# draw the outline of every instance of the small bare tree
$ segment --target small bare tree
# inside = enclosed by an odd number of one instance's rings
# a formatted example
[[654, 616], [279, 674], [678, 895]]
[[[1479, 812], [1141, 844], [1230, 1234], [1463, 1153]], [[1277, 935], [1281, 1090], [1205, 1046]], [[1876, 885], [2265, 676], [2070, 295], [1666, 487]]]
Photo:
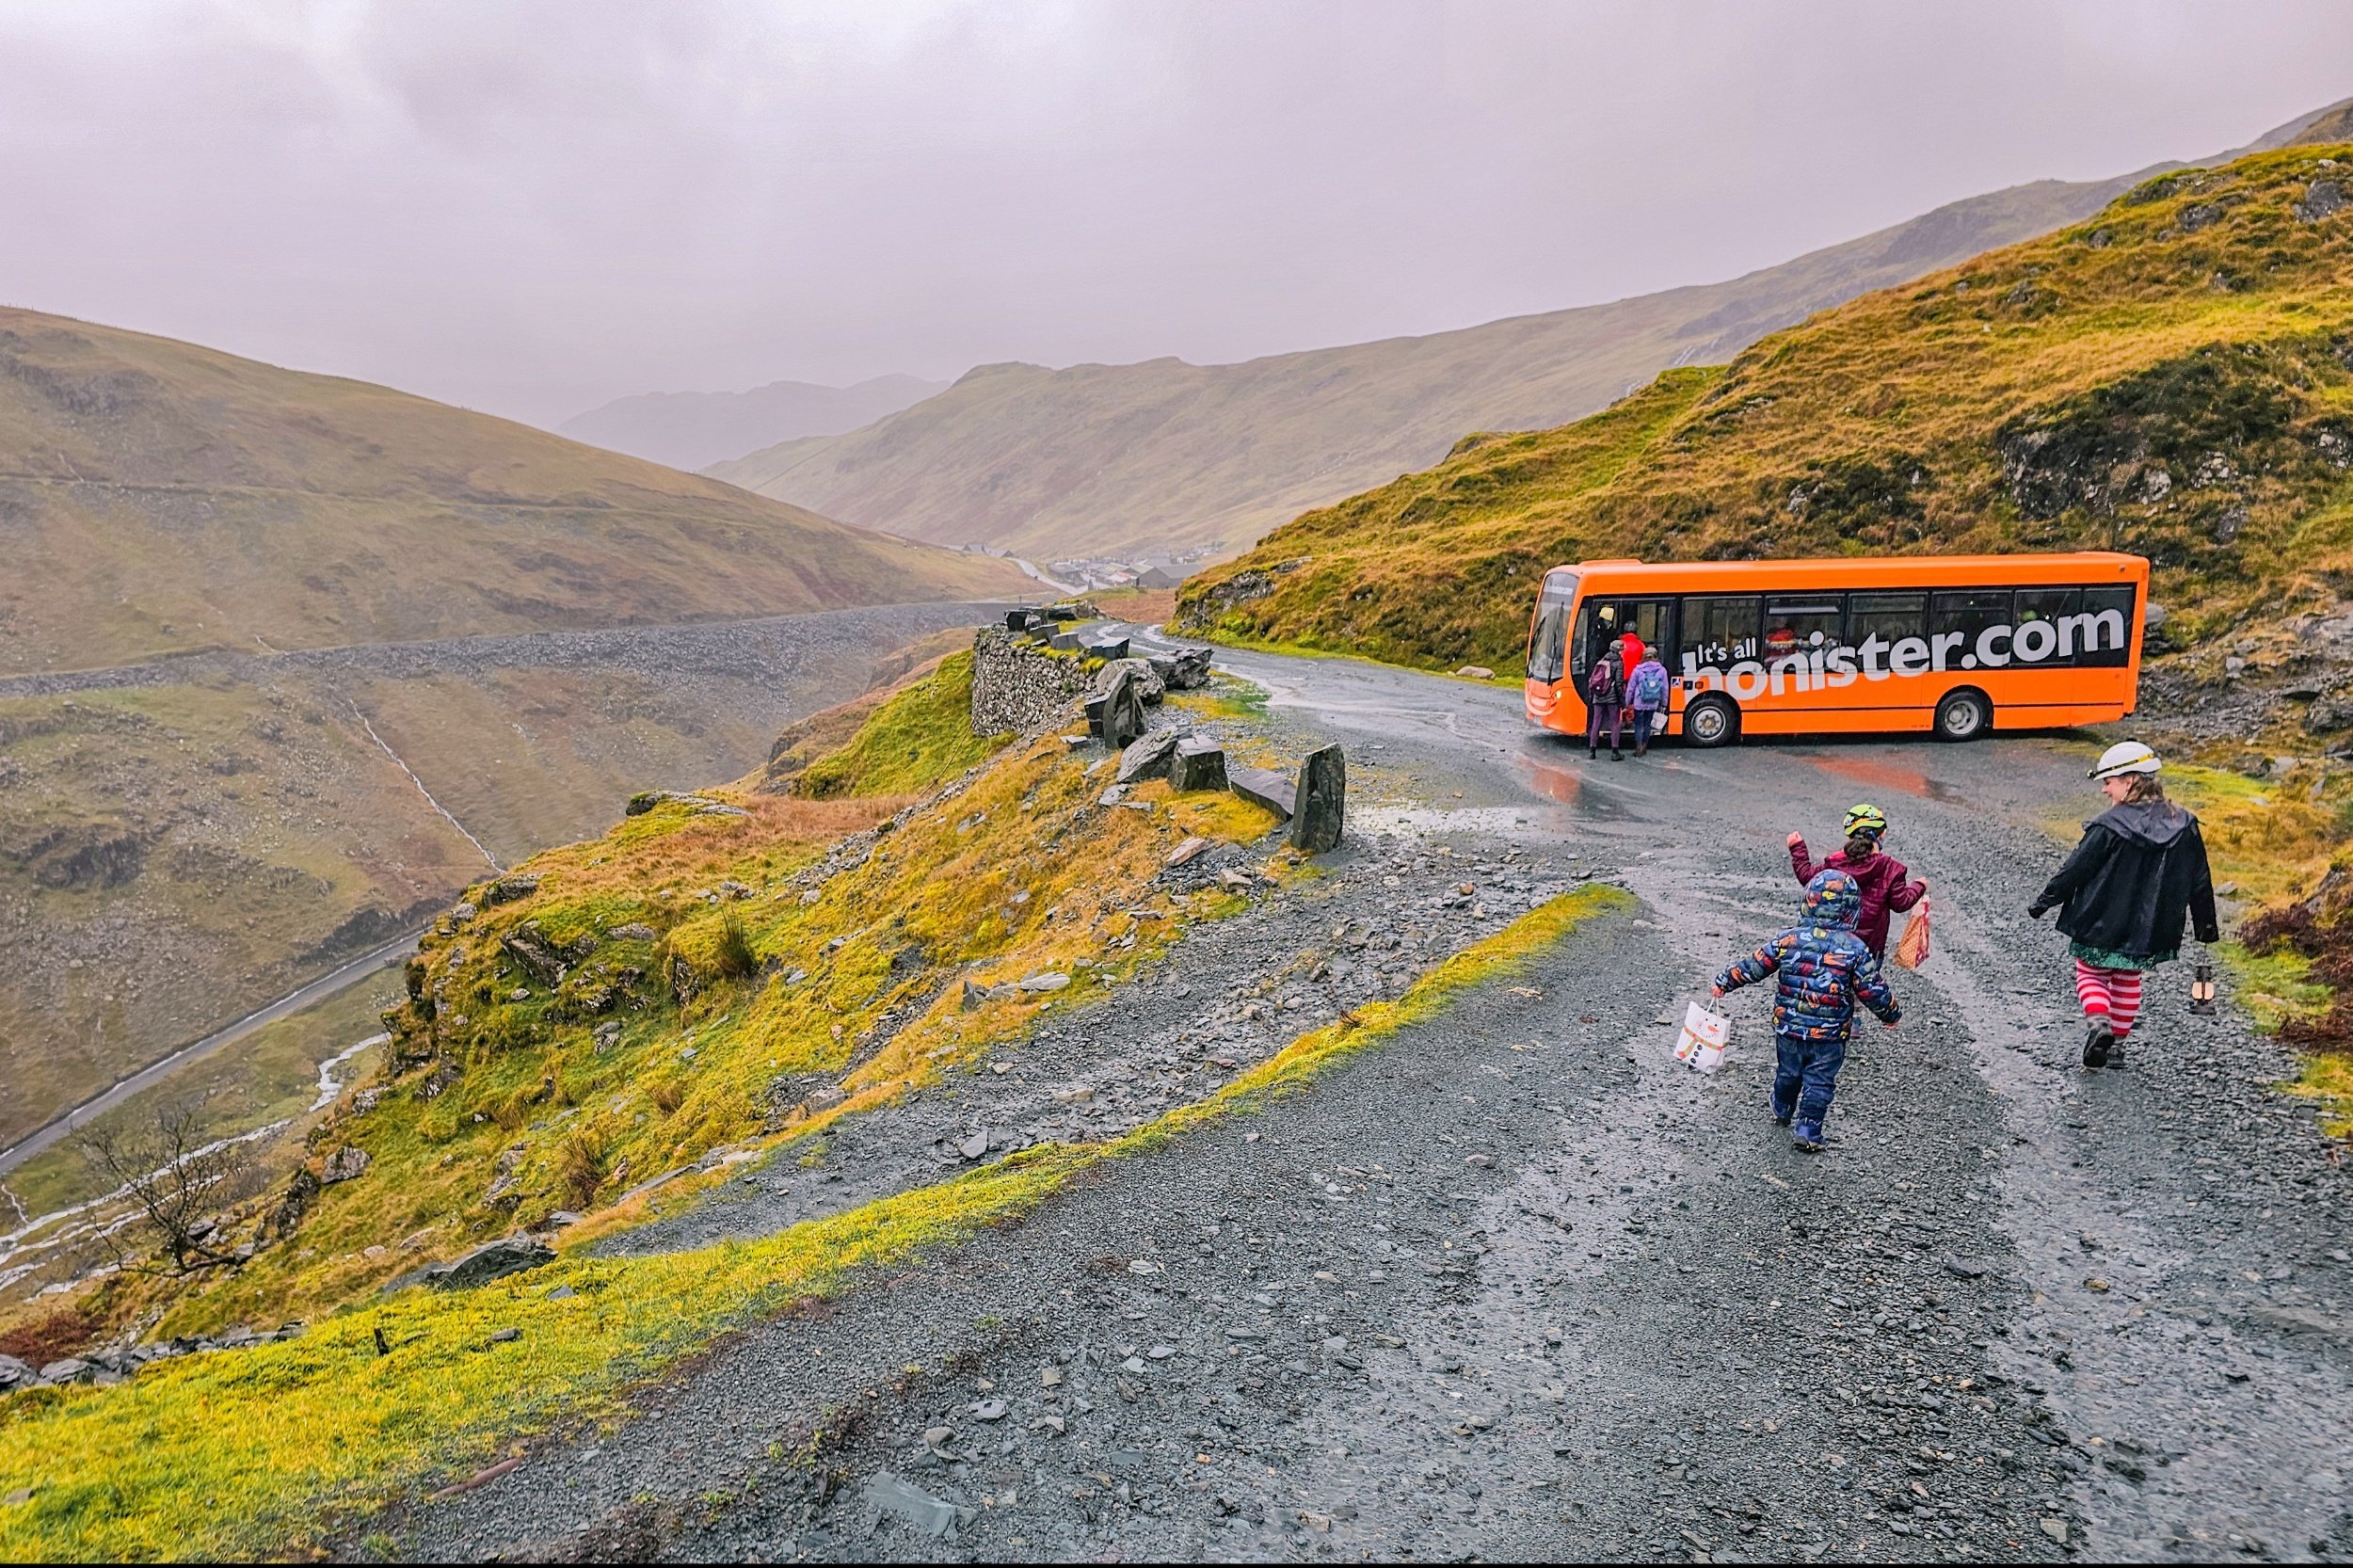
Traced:
[[96, 1125], [77, 1134], [77, 1145], [92, 1172], [131, 1201], [155, 1254], [169, 1259], [168, 1268], [148, 1262], [145, 1248], [121, 1248], [120, 1260], [124, 1268], [184, 1275], [234, 1262], [233, 1253], [208, 1216], [243, 1195], [255, 1162], [255, 1143], [243, 1139], [208, 1137], [203, 1129], [204, 1096], [161, 1101], [150, 1116], [119, 1127]]

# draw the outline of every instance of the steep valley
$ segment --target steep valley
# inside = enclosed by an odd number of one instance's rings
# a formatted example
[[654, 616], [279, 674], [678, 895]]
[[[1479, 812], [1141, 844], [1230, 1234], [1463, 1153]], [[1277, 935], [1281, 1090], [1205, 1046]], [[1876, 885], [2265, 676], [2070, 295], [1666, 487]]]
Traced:
[[273, 656], [216, 654], [95, 675], [0, 680], [0, 940], [14, 956], [0, 979], [0, 1148], [124, 1074], [423, 921], [492, 868], [604, 827], [633, 790], [691, 785], [744, 772], [789, 720], [856, 695], [893, 648], [978, 613], [939, 604], [788, 616], [727, 625], [520, 635]]
[[198, 346], [18, 309], [0, 312], [0, 938], [12, 957], [0, 980], [0, 1148], [120, 1077], [415, 925], [481, 871], [599, 826], [632, 789], [743, 771], [782, 721], [859, 691], [872, 659], [974, 611], [928, 609], [831, 621], [819, 612], [1027, 592], [1013, 565], [864, 532], [727, 486], [383, 388], [262, 364]]

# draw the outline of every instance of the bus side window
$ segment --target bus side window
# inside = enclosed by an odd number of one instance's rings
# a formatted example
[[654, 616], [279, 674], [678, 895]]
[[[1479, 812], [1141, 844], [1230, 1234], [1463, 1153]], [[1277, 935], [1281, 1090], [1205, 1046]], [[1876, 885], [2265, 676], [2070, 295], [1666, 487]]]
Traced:
[[1844, 595], [1833, 593], [1767, 599], [1763, 625], [1764, 658], [1769, 662], [1794, 653], [1810, 653], [1818, 648], [1826, 651], [1840, 645], [1846, 616]]
[[1867, 667], [1884, 670], [1887, 651], [1904, 639], [1920, 639], [1925, 635], [1926, 594], [1895, 592], [1861, 593], [1850, 595], [1848, 642], [1860, 650], [1869, 645]]
[[1680, 618], [1680, 646], [1670, 673], [1691, 680], [1705, 671], [1715, 671], [1714, 684], [1721, 685], [1721, 677], [1734, 664], [1758, 659], [1761, 599], [1756, 596], [1693, 596], [1682, 600]]
[[[2049, 588], [2019, 588], [2015, 595], [2016, 626], [2024, 635], [2013, 635], [2012, 649], [2016, 662], [2044, 667], [2074, 665], [2073, 638], [2066, 635], [2068, 618], [2081, 612], [2082, 589], [2053, 587]], [[2048, 628], [2028, 631], [2030, 627]]]
[[2121, 667], [2129, 664], [2134, 617], [2137, 611], [2136, 588], [2128, 586], [2084, 588], [2081, 611], [2060, 618], [2062, 647], [2071, 648], [2074, 664], [2090, 667]]
[[2006, 666], [2012, 662], [2009, 635], [2012, 623], [2012, 595], [2009, 589], [1975, 589], [1931, 595], [1929, 636], [1929, 668], [1941, 671]]

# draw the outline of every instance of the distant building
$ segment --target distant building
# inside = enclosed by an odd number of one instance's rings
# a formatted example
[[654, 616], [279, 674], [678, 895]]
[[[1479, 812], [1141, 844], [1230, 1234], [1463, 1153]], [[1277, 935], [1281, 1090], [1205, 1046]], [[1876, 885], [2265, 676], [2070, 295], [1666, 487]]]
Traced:
[[1170, 565], [1154, 564], [1144, 568], [1135, 579], [1136, 586], [1146, 589], [1166, 589], [1177, 587], [1187, 576]]

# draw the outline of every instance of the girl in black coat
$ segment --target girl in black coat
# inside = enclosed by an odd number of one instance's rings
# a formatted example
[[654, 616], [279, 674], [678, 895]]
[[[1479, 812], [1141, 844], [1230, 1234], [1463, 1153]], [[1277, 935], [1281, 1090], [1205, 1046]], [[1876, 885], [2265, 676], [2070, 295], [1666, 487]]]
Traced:
[[2210, 944], [2219, 940], [2210, 868], [2195, 815], [2168, 800], [2156, 775], [2162, 763], [2146, 745], [2129, 741], [2108, 749], [2093, 771], [2112, 807], [2087, 824], [2083, 839], [2027, 911], [2033, 919], [2059, 906], [2058, 929], [2071, 938], [2078, 996], [2088, 1025], [2083, 1059], [2086, 1068], [2123, 1065], [2123, 1047], [2140, 1008], [2142, 973], [2177, 957], [2185, 923], [2193, 922], [2198, 940]]

